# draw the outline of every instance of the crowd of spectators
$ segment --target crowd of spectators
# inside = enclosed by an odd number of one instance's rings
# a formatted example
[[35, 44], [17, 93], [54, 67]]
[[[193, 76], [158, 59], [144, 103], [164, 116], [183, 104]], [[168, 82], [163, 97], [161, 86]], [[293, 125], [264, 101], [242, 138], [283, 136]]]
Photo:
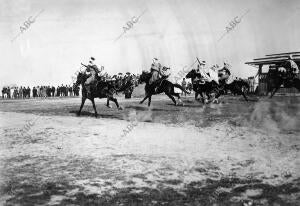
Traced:
[[[80, 92], [80, 88], [78, 84], [74, 89], [72, 85], [63, 85], [55, 87], [53, 86], [35, 86], [31, 88], [30, 87], [11, 85], [13, 86], [6, 86], [2, 88], [2, 98], [15, 99], [37, 98], [56, 97], [66, 97], [79, 96]], [[138, 75], [131, 74], [128, 72], [124, 75], [121, 73], [111, 76], [106, 73], [99, 77], [104, 81], [112, 81], [117, 88], [121, 88], [121, 86], [125, 84], [129, 81], [134, 81], [134, 86], [138, 86]], [[131, 94], [134, 88], [128, 88], [124, 93], [126, 95], [131, 97]]]
[[15, 99], [24, 99], [28, 98], [51, 97], [58, 97], [75, 96], [79, 96], [79, 87], [74, 88], [70, 85], [62, 85], [57, 87], [51, 86], [34, 86], [33, 88], [22, 86], [7, 86], [2, 88], [2, 98]]

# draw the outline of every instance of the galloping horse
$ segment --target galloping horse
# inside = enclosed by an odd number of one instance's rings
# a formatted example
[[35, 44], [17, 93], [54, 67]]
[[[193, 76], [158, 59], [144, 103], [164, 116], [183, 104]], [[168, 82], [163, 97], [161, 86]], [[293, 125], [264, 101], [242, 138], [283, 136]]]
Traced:
[[195, 69], [192, 69], [186, 76], [186, 78], [191, 78], [193, 85], [193, 89], [195, 92], [195, 99], [197, 100], [198, 95], [199, 93], [202, 98], [203, 103], [207, 101], [205, 97], [205, 95], [209, 98], [211, 97], [210, 94], [217, 89], [218, 85], [214, 81], [208, 82], [204, 82], [202, 83], [200, 79], [201, 79], [201, 74], [197, 73]]
[[175, 93], [174, 90], [175, 87], [180, 89], [184, 92], [189, 94], [189, 92], [185, 90], [182, 86], [178, 84], [174, 84], [167, 80], [165, 76], [163, 79], [159, 80], [161, 82], [159, 82], [157, 90], [155, 92], [155, 86], [149, 84], [149, 81], [151, 77], [151, 74], [152, 73], [143, 71], [139, 79], [139, 83], [146, 83], [145, 87], [145, 91], [146, 95], [142, 101], [139, 103], [142, 104], [148, 97], [148, 106], [150, 106], [151, 102], [151, 97], [156, 94], [163, 93], [163, 92], [173, 101], [176, 106], [178, 104], [173, 96], [175, 96], [177, 97], [179, 102], [183, 105], [179, 93]]
[[[245, 99], [247, 102], [248, 100], [244, 92], [243, 93], [243, 88], [249, 88], [249, 87], [248, 83], [242, 80], [235, 80], [231, 83], [227, 84], [224, 82], [219, 84], [219, 85], [213, 81], [209, 82], [205, 82], [204, 84], [200, 84], [199, 81], [195, 81], [193, 88], [195, 92], [195, 99], [198, 92], [201, 96], [203, 99], [203, 93], [204, 93], [209, 97], [212, 92], [216, 93], [215, 97], [216, 99], [223, 94], [225, 94], [227, 90], [232, 91], [230, 92], [240, 95], [242, 95]], [[193, 82], [197, 78], [201, 78], [201, 75], [197, 73], [196, 72], [195, 70], [191, 70], [186, 76], [186, 78], [191, 78]]]
[[268, 79], [267, 87], [268, 93], [271, 92], [271, 94], [270, 98], [272, 98], [276, 92], [277, 92], [281, 85], [284, 85], [285, 88], [291, 88], [293, 87], [300, 91], [300, 79], [299, 79], [295, 77], [289, 77], [287, 73], [281, 72], [278, 70], [269, 70], [268, 74], [267, 75], [267, 81]]
[[228, 84], [224, 83], [221, 83], [221, 86], [217, 87], [219, 88], [219, 92], [217, 93], [215, 97], [217, 98], [223, 94], [225, 94], [226, 91], [231, 91], [231, 93], [239, 95], [242, 95], [247, 102], [248, 100], [248, 98], [246, 96], [244, 90], [243, 92], [243, 88], [245, 88], [249, 89], [249, 85], [246, 81], [242, 80], [232, 80], [234, 81]]
[[107, 102], [106, 106], [110, 108], [109, 101], [113, 101], [116, 105], [118, 109], [122, 109], [122, 107], [120, 107], [116, 98], [114, 98], [114, 94], [118, 92], [124, 91], [127, 87], [131, 86], [131, 82], [129, 82], [121, 87], [122, 88], [116, 89], [114, 86], [111, 82], [106, 82], [97, 80], [97, 83], [95, 87], [91, 89], [91, 95], [89, 95], [88, 96], [86, 87], [84, 84], [87, 78], [87, 74], [79, 72], [77, 76], [77, 79], [74, 85], [75, 89], [80, 83], [82, 87], [82, 100], [80, 108], [77, 114], [79, 116], [86, 100], [87, 99], [91, 100], [95, 113], [96, 118], [98, 116], [94, 100], [94, 98], [107, 98]]

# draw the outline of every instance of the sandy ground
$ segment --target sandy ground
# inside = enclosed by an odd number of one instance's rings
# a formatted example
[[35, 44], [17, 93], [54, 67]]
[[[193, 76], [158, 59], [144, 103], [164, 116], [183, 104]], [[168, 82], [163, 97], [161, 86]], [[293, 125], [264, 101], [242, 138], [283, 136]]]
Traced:
[[113, 104], [111, 109], [104, 106], [105, 100], [96, 100], [97, 108], [100, 117], [94, 118], [91, 103], [87, 102], [80, 117], [75, 116], [80, 104], [80, 98], [33, 100], [0, 100], [0, 205], [300, 205], [300, 169], [299, 165], [300, 143], [300, 114], [299, 97], [276, 97], [272, 99], [251, 97], [251, 101], [245, 102], [241, 97], [223, 97], [220, 104], [203, 105], [190, 97], [184, 98], [185, 107], [174, 106], [170, 100], [163, 96], [154, 96], [151, 108], [138, 104], [138, 99], [119, 101], [125, 110], [117, 110]]

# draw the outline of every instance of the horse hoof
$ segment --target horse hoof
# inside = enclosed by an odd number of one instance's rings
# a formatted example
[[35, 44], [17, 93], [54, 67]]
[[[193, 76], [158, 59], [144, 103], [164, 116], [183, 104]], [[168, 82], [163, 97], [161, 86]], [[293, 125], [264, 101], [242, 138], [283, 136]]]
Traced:
[[97, 112], [95, 115], [96, 119], [98, 116]]
[[107, 105], [108, 108], [112, 108], [112, 106], [111, 105]]
[[139, 104], [143, 104], [144, 103], [140, 101]]
[[80, 116], [80, 113], [78, 112], [77, 111], [76, 116]]
[[118, 110], [122, 110], [124, 109], [120, 106], [119, 105]]

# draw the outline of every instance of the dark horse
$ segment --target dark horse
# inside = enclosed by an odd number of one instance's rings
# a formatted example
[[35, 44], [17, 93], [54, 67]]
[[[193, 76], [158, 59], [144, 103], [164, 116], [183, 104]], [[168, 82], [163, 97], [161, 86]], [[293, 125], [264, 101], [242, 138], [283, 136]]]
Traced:
[[116, 105], [118, 109], [122, 109], [122, 107], [120, 107], [116, 98], [114, 98], [114, 94], [121, 91], [125, 90], [126, 88], [130, 86], [131, 82], [129, 82], [118, 89], [117, 90], [112, 82], [108, 82], [97, 80], [97, 83], [95, 87], [91, 88], [91, 93], [89, 96], [87, 93], [86, 87], [84, 84], [88, 76], [84, 73], [78, 73], [76, 83], [75, 81], [74, 87], [77, 87], [80, 83], [82, 87], [82, 100], [80, 108], [77, 114], [79, 116], [86, 100], [87, 99], [91, 100], [95, 113], [96, 118], [97, 116], [97, 112], [94, 100], [94, 98], [107, 98], [107, 102], [106, 106], [110, 108], [109, 101], [113, 101]]
[[156, 85], [159, 87], [155, 90], [155, 86], [149, 84], [149, 81], [152, 75], [150, 72], [147, 72], [143, 71], [139, 79], [139, 83], [146, 83], [145, 87], [145, 91], [146, 95], [142, 101], [139, 103], [142, 104], [148, 97], [148, 106], [150, 106], [151, 102], [151, 97], [156, 94], [163, 93], [163, 92], [173, 101], [176, 106], [177, 104], [175, 98], [172, 96], [176, 96], [177, 97], [179, 102], [183, 104], [180, 97], [179, 93], [175, 93], [174, 90], [175, 87], [180, 89], [184, 92], [189, 94], [189, 92], [185, 90], [182, 86], [178, 84], [174, 84], [167, 80], [166, 81], [166, 77], [162, 78]]
[[249, 89], [249, 84], [245, 81], [241, 79], [239, 80], [235, 80], [232, 82], [228, 84], [220, 82], [219, 91], [219, 93], [217, 93], [216, 98], [218, 98], [221, 94], [225, 94], [227, 90], [231, 91], [232, 94], [242, 95], [247, 102], [248, 100], [244, 91], [245, 89]]
[[242, 95], [245, 99], [247, 102], [248, 100], [243, 90], [243, 88], [249, 88], [249, 84], [245, 81], [241, 80], [235, 80], [231, 83], [227, 84], [223, 81], [219, 82], [219, 86], [216, 82], [213, 81], [209, 82], [205, 82], [204, 84], [200, 84], [199, 81], [195, 81], [196, 78], [201, 78], [201, 75], [199, 74], [193, 69], [186, 76], [186, 78], [191, 78], [193, 83], [193, 89], [195, 92], [195, 99], [197, 96], [197, 94], [200, 94], [203, 99], [203, 93], [205, 93], [210, 99], [210, 95], [213, 91], [214, 92], [216, 93], [215, 97], [216, 99], [223, 94], [226, 94], [226, 91], [230, 91], [235, 94]]
[[218, 85], [214, 81], [208, 82], [201, 81], [201, 74], [197, 73], [195, 69], [192, 69], [186, 76], [186, 78], [191, 78], [192, 82], [193, 89], [195, 92], [195, 99], [197, 100], [199, 93], [202, 99], [203, 103], [207, 101], [205, 95], [209, 98], [211, 98], [211, 93], [217, 90]]
[[296, 78], [293, 74], [290, 75], [284, 72], [281, 72], [276, 69], [270, 69], [267, 75], [267, 87], [268, 93], [271, 92], [271, 96], [270, 97], [271, 99], [281, 86], [282, 85], [286, 88], [291, 88], [293, 87], [300, 91], [300, 79]]

